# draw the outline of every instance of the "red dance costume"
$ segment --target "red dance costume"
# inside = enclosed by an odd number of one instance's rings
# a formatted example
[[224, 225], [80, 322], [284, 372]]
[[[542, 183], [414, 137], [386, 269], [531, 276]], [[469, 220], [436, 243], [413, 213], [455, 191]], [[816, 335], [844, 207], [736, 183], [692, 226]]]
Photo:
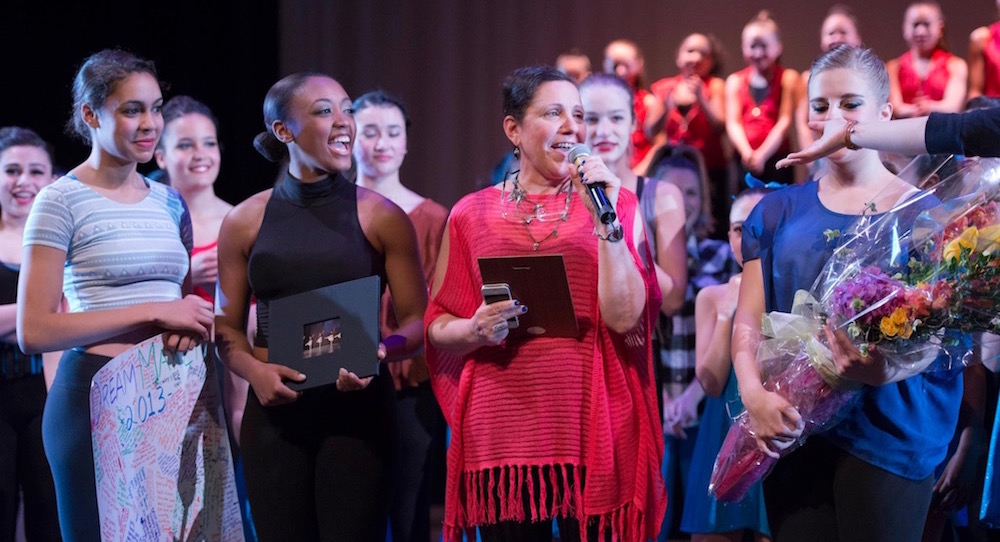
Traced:
[[937, 101], [943, 98], [949, 77], [948, 62], [954, 55], [938, 47], [932, 54], [926, 77], [921, 78], [914, 67], [913, 52], [909, 51], [898, 57], [898, 81], [902, 97], [904, 103], [915, 103], [917, 96], [923, 96], [931, 100]]
[[984, 49], [984, 55], [985, 69], [983, 94], [992, 97], [1000, 97], [1000, 21], [989, 25], [990, 38]]
[[[625, 227], [623, 242], [629, 247], [634, 264], [641, 269], [647, 292], [647, 306], [637, 327], [624, 335], [611, 331], [602, 320], [597, 292], [598, 242], [590, 215], [577, 194], [572, 194], [568, 221], [524, 223], [517, 215], [502, 218], [499, 190], [492, 186], [465, 196], [453, 207], [449, 223], [449, 254], [443, 283], [427, 309], [425, 325], [446, 314], [470, 318], [482, 302], [478, 257], [533, 254], [530, 234], [539, 240], [538, 253], [563, 254], [580, 332], [578, 339], [538, 337], [527, 340], [509, 339], [500, 346], [478, 348], [464, 357], [440, 351], [425, 341], [434, 390], [453, 435], [448, 450], [444, 529], [445, 541], [461, 540], [464, 532], [474, 539], [473, 526], [509, 521], [542, 521], [557, 517], [576, 518], [584, 525], [595, 522], [602, 533], [614, 535], [614, 541], [639, 542], [655, 537], [665, 510], [666, 497], [660, 472], [663, 444], [651, 356], [651, 331], [661, 297], [653, 272], [642, 262], [652, 262], [651, 254], [640, 255], [634, 248], [632, 222], [638, 207], [635, 195], [622, 189], [617, 202], [617, 213]], [[550, 196], [547, 207], [563, 206], [563, 193]]]
[[[214, 291], [209, 291], [201, 286], [197, 285], [193, 287], [193, 293], [214, 304]], [[216, 249], [219, 241], [217, 239], [206, 245], [196, 246], [192, 247], [191, 257], [193, 258], [197, 254], [211, 250]]]
[[[669, 145], [685, 144], [695, 147], [702, 153], [707, 170], [722, 169], [727, 167], [726, 159], [723, 151], [721, 135], [713, 129], [707, 115], [698, 102], [694, 101], [684, 115], [678, 108], [674, 107], [667, 111], [664, 120], [664, 127]], [[686, 78], [682, 75], [678, 75], [673, 77], [661, 79], [651, 86], [652, 93], [662, 102], [671, 94], [678, 84], [682, 84]], [[709, 82], [706, 78], [704, 87], [706, 101], [712, 99]]]
[[[411, 210], [408, 216], [416, 232], [422, 267], [429, 288], [433, 282], [436, 263], [449, 211], [438, 203], [430, 199], [426, 199]], [[389, 372], [393, 379], [397, 390], [407, 387], [414, 387], [430, 378], [424, 353], [420, 353], [411, 359], [386, 364]], [[390, 290], [386, 289], [383, 295], [380, 315], [382, 336], [387, 337], [395, 332], [399, 327], [395, 312]]]
[[[782, 78], [785, 68], [776, 64], [772, 77], [768, 84], [768, 92], [763, 101], [757, 104], [750, 91], [749, 81], [753, 68], [749, 66], [737, 72], [740, 82], [741, 121], [748, 142], [753, 149], [759, 148], [776, 124], [779, 117], [783, 90], [782, 85]], [[790, 149], [787, 136], [773, 156], [782, 156], [787, 155]]]
[[650, 95], [650, 92], [644, 89], [636, 89], [634, 96], [634, 107], [637, 125], [631, 136], [633, 151], [629, 166], [633, 167], [644, 159], [647, 154], [652, 148], [652, 141], [646, 138], [643, 128], [647, 112], [644, 100], [646, 96]]

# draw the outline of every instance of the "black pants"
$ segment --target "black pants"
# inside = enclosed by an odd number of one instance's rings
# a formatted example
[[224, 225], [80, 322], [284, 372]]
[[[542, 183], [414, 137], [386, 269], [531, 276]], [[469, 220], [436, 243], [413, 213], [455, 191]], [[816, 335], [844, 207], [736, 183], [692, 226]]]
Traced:
[[431, 475], [436, 474], [433, 463], [433, 448], [443, 436], [444, 419], [428, 380], [417, 387], [409, 387], [397, 392], [396, 408], [399, 430], [399, 453], [394, 477], [395, 486], [390, 509], [390, 524], [393, 542], [430, 542]]
[[303, 542], [324, 540], [371, 542], [385, 539], [393, 469], [397, 451], [395, 393], [391, 377], [381, 376], [375, 378], [365, 390], [339, 393], [333, 385], [307, 390], [295, 403], [274, 407], [262, 407], [251, 389], [243, 420], [240, 447], [244, 463], [244, 474], [258, 539], [262, 542], [295, 540]]
[[[479, 527], [481, 542], [551, 542], [553, 535], [552, 520], [537, 522], [522, 522], [506, 521]], [[577, 542], [581, 541], [579, 524], [576, 519], [557, 518], [561, 542]], [[592, 530], [596, 531], [596, 524]]]
[[76, 541], [100, 541], [100, 524], [91, 433], [90, 406], [90, 392], [93, 375], [112, 358], [67, 349], [63, 355], [46, 403], [42, 425], [43, 441], [55, 483], [60, 527], [65, 542]]
[[14, 541], [15, 536], [17, 513], [22, 491], [23, 498], [25, 536], [31, 541], [60, 541], [55, 491], [49, 465], [44, 452], [42, 441], [42, 415], [46, 397], [44, 377], [39, 374], [4, 380], [0, 379], [0, 542]]
[[914, 481], [890, 473], [842, 451], [818, 436], [813, 436], [799, 449], [781, 459], [763, 484], [769, 524], [775, 542], [917, 542], [921, 540], [934, 482], [933, 475]]

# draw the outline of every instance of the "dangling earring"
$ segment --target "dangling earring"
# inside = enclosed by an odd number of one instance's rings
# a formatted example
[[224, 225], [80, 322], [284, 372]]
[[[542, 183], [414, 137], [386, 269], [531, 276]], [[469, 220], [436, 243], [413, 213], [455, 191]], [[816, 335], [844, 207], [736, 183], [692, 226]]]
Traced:
[[521, 151], [520, 151], [519, 147], [515, 146], [513, 150], [513, 155], [515, 160], [520, 160]]

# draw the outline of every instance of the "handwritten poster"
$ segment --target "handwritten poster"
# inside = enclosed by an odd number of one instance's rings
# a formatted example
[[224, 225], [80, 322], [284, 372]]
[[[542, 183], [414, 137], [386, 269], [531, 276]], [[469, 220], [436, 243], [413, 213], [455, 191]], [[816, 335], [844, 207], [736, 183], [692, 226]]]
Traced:
[[201, 541], [244, 542], [230, 449], [217, 372], [212, 360], [206, 365], [204, 348], [199, 348], [185, 354], [166, 354], [159, 335], [139, 344], [107, 363], [93, 378], [91, 392], [91, 421], [102, 541]]

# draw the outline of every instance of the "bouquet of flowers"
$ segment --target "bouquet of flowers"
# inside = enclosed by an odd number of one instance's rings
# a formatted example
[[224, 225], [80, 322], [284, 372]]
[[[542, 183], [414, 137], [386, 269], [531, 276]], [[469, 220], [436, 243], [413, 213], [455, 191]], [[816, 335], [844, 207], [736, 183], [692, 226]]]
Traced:
[[[805, 422], [800, 438], [778, 454], [782, 457], [802, 444], [808, 436], [833, 426], [842, 410], [859, 394], [860, 385], [839, 379], [822, 329], [828, 322], [845, 331], [864, 356], [875, 348], [890, 363], [917, 371], [949, 369], [956, 363], [969, 364], [972, 350], [969, 332], [1000, 332], [1000, 160], [967, 160], [956, 174], [910, 197], [886, 213], [860, 217], [852, 235], [832, 231], [827, 236], [845, 239], [824, 267], [811, 291], [797, 291], [792, 313], [773, 312], [763, 316], [762, 329], [763, 340], [756, 355], [765, 388], [786, 398], [798, 411]], [[766, 476], [778, 460], [760, 449], [746, 411], [735, 418], [714, 465], [709, 490], [719, 501], [738, 501], [754, 483]]]

